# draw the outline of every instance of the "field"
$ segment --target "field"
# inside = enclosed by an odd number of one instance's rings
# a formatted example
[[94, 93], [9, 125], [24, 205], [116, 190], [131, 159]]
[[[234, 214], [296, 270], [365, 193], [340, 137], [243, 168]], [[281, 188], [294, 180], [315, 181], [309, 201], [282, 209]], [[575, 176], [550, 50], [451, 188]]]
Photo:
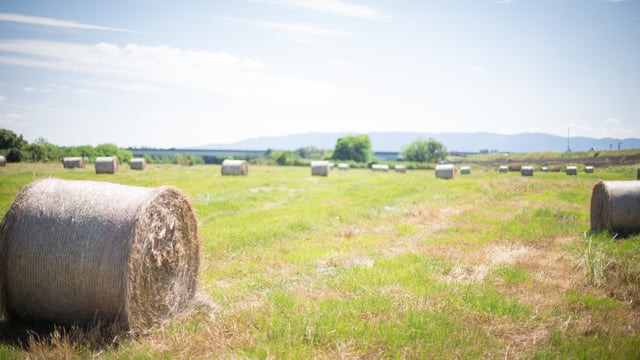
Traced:
[[408, 358], [598, 358], [619, 359], [640, 358], [640, 235], [589, 234], [589, 207], [591, 191], [597, 180], [635, 180], [637, 166], [597, 168], [594, 174], [535, 173], [534, 177], [521, 177], [519, 173], [499, 174], [494, 167], [473, 166], [471, 175], [458, 175], [452, 180], [435, 179], [433, 171], [415, 170], [402, 174], [355, 169], [345, 172], [333, 171], [329, 177], [312, 177], [308, 167], [252, 166], [247, 177], [220, 176], [220, 166], [151, 165], [141, 172], [122, 167], [117, 175], [96, 175], [93, 168], [66, 170], [59, 164], [10, 164], [0, 170], [0, 216], [6, 212], [19, 188], [35, 179], [45, 177], [105, 181], [142, 186], [174, 185], [187, 194], [192, 202], [199, 221], [202, 252], [198, 304], [192, 313], [134, 338], [123, 334], [104, 340], [91, 329], [56, 329], [25, 332], [12, 324], [0, 323], [0, 358], [63, 358], [145, 359], [168, 358], [351, 359]]

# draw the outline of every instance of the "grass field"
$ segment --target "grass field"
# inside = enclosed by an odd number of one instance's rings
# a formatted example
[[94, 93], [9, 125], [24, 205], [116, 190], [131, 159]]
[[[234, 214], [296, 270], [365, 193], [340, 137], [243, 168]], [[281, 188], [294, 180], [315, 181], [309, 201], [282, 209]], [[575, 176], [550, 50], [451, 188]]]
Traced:
[[64, 329], [35, 333], [20, 345], [15, 329], [4, 323], [1, 329], [0, 358], [103, 358], [107, 359], [208, 358], [310, 359], [449, 358], [640, 358], [640, 235], [618, 238], [613, 234], [589, 234], [589, 206], [592, 187], [599, 180], [636, 179], [636, 166], [596, 169], [594, 174], [535, 173], [534, 177], [521, 177], [519, 173], [500, 174], [494, 168], [472, 167], [471, 175], [458, 175], [454, 180], [436, 180], [433, 171], [416, 170], [403, 174], [356, 169], [345, 172], [333, 171], [329, 177], [312, 177], [309, 167], [250, 167], [248, 177], [221, 177], [219, 165], [191, 166], [153, 165], [140, 172], [123, 167], [117, 175], [96, 175], [93, 168], [66, 170], [59, 164], [10, 164], [0, 170], [0, 216], [6, 212], [19, 188], [35, 179], [45, 177], [104, 181], [141, 186], [174, 185], [187, 194], [194, 205], [199, 222], [202, 252], [199, 292], [200, 305], [190, 314], [140, 336], [103, 339], [90, 330]]

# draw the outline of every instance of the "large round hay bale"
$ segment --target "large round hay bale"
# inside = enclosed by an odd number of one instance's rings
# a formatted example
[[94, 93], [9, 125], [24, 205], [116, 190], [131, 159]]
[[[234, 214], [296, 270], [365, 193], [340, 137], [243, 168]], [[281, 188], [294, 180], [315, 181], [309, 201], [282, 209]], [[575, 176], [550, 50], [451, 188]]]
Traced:
[[226, 159], [222, 162], [221, 171], [221, 175], [235, 175], [244, 176], [248, 175], [248, 164], [246, 160], [238, 160]]
[[636, 232], [640, 231], [640, 182], [634, 181], [599, 181], [595, 185], [592, 191], [590, 210], [590, 216], [591, 230], [594, 232], [605, 230], [624, 232]]
[[499, 172], [502, 173], [507, 173], [508, 171], [508, 166], [504, 165], [500, 165], [502, 166], [499, 166]]
[[372, 171], [377, 172], [387, 172], [389, 169], [389, 165], [385, 164], [373, 164], [371, 167]]
[[460, 167], [460, 174], [464, 175], [468, 175], [471, 174], [471, 170], [469, 166], [464, 166]]
[[96, 174], [117, 174], [119, 167], [119, 162], [117, 156], [110, 156], [108, 157], [97, 157], [96, 159], [95, 168]]
[[341, 171], [348, 171], [350, 167], [350, 165], [346, 163], [342, 163], [338, 164], [338, 170]]
[[311, 167], [311, 175], [314, 176], [327, 176], [330, 174], [330, 170], [331, 164], [327, 161], [312, 161], [310, 165]]
[[121, 185], [103, 182], [50, 179], [40, 179], [26, 186], [20, 191], [0, 224], [0, 295], [1, 310], [10, 320], [21, 321], [53, 322], [59, 324], [92, 324], [98, 321], [106, 322], [131, 331], [143, 330], [190, 308], [195, 293], [199, 263], [199, 241], [197, 233], [197, 220], [190, 202], [178, 189], [172, 187], [148, 188]]
[[593, 173], [594, 171], [594, 167], [592, 166], [585, 166], [585, 173]]
[[85, 162], [83, 157], [64, 157], [63, 160], [63, 168], [69, 168], [67, 169], [76, 168], [85, 168]]
[[404, 165], [395, 165], [394, 169], [396, 173], [406, 173], [407, 171], [407, 167]]
[[533, 176], [534, 172], [534, 170], [533, 166], [523, 166], [520, 168], [521, 176]]
[[453, 179], [455, 174], [455, 168], [453, 164], [437, 164], [435, 170], [435, 174], [436, 178], [447, 179]]
[[577, 167], [575, 166], [567, 166], [565, 167], [566, 175], [572, 176], [570, 175], [577, 176]]
[[0, 155], [0, 167], [2, 167], [6, 166], [6, 158], [2, 155]]
[[134, 158], [129, 161], [130, 166], [130, 169], [135, 170], [145, 170], [146, 166], [146, 159], [144, 158]]

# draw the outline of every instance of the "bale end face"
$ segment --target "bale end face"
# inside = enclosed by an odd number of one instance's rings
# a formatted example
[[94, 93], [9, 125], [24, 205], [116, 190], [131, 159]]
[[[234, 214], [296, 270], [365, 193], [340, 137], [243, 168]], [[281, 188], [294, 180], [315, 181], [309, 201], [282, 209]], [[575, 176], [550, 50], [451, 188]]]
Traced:
[[600, 181], [593, 187], [590, 206], [590, 223], [592, 232], [597, 232], [605, 230], [626, 233], [633, 233], [640, 232], [640, 182], [634, 181]]

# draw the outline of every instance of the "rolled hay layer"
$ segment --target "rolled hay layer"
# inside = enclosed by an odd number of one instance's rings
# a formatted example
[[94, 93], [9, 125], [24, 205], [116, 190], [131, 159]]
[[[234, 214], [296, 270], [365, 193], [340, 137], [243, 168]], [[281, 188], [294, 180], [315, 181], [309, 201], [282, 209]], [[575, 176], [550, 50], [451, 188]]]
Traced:
[[197, 233], [197, 220], [190, 202], [178, 189], [166, 186], [155, 188], [136, 187], [102, 182], [52, 179], [40, 179], [29, 184], [20, 191], [0, 224], [0, 261], [3, 265], [0, 277], [0, 309], [4, 316], [14, 321], [52, 322], [59, 324], [93, 324], [100, 320], [128, 330], [141, 331], [190, 309], [196, 288], [199, 260], [199, 241]]
[[395, 165], [394, 169], [396, 173], [406, 173], [407, 171], [407, 169], [405, 165]]
[[117, 156], [110, 156], [108, 157], [97, 157], [96, 159], [95, 168], [96, 174], [117, 174], [119, 167], [119, 162]]
[[226, 159], [222, 162], [221, 171], [221, 175], [229, 175], [244, 176], [248, 175], [248, 164], [246, 160], [236, 160]]
[[436, 165], [435, 172], [435, 174], [436, 178], [447, 179], [454, 179], [455, 169], [453, 164], [438, 164], [440, 165]]
[[314, 176], [328, 176], [330, 172], [330, 163], [327, 161], [312, 161], [310, 167], [311, 165], [311, 175]]
[[622, 232], [636, 232], [640, 231], [640, 182], [634, 181], [599, 181], [595, 185], [592, 191], [590, 210], [590, 215], [591, 231], [596, 232], [606, 230]]
[[499, 166], [499, 172], [502, 173], [507, 173], [508, 171], [508, 167], [505, 165], [501, 165], [503, 166]]
[[371, 167], [372, 171], [379, 172], [387, 172], [389, 169], [389, 165], [385, 164], [373, 164]]
[[135, 170], [145, 170], [146, 166], [146, 159], [144, 158], [134, 158], [129, 161], [130, 166], [130, 169]]
[[521, 174], [521, 176], [533, 176], [534, 172], [534, 170], [532, 166], [522, 166], [520, 170]]
[[594, 171], [594, 167], [592, 166], [585, 166], [585, 173], [593, 173]]
[[571, 175], [576, 176], [577, 174], [577, 167], [575, 166], [567, 166], [565, 167], [566, 175]]
[[469, 166], [463, 166], [461, 167], [460, 168], [460, 174], [467, 175], [471, 174], [471, 170]]
[[6, 158], [4, 156], [0, 155], [0, 167], [2, 167], [6, 166]]
[[63, 160], [63, 168], [70, 168], [68, 169], [75, 168], [85, 168], [85, 163], [84, 158], [80, 157], [64, 157]]
[[338, 164], [338, 170], [341, 171], [348, 171], [350, 167], [349, 164], [345, 163], [342, 163]]

